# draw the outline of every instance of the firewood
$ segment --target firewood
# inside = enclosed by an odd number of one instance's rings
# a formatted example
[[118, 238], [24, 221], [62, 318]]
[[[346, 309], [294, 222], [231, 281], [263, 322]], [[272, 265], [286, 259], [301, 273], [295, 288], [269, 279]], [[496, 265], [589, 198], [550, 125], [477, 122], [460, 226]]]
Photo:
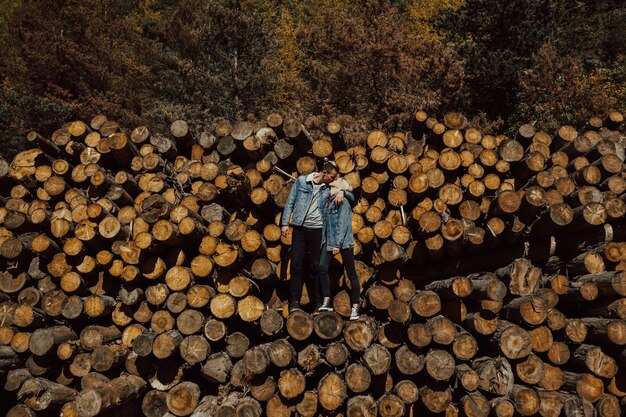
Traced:
[[521, 385], [514, 385], [510, 395], [511, 400], [513, 400], [515, 409], [518, 413], [524, 416], [533, 415], [539, 411], [540, 403], [540, 398], [537, 392], [531, 388], [527, 388]]
[[447, 352], [443, 350], [432, 350], [426, 355], [425, 364], [426, 369], [429, 376], [438, 381], [444, 381], [450, 379], [454, 373], [455, 369], [455, 362], [453, 357]]
[[211, 354], [201, 369], [203, 376], [212, 382], [219, 383], [225, 383], [232, 369], [232, 363], [229, 357], [225, 352]]
[[135, 376], [129, 375], [116, 378], [106, 383], [81, 391], [76, 397], [77, 409], [81, 415], [94, 416], [101, 412], [124, 404], [134, 398], [136, 398], [144, 392], [146, 388], [146, 382], [142, 379]]
[[421, 387], [420, 388], [420, 398], [425, 407], [430, 411], [434, 413], [440, 413], [446, 410], [452, 399], [452, 393], [449, 387], [441, 389], [433, 389], [426, 385]]
[[380, 375], [385, 373], [389, 368], [391, 364], [391, 356], [388, 350], [384, 346], [377, 344], [372, 344], [369, 348], [364, 351], [363, 358], [366, 366], [370, 371], [374, 375]]
[[570, 372], [565, 372], [564, 377], [564, 387], [568, 390], [574, 391], [580, 395], [580, 397], [591, 402], [597, 401], [604, 393], [604, 387], [602, 381], [590, 374], [586, 373], [581, 374]]
[[195, 410], [200, 398], [200, 388], [197, 384], [187, 381], [186, 382], [182, 382], [171, 389], [168, 393], [166, 399], [167, 409], [176, 416], [185, 416], [190, 414]]
[[439, 296], [435, 293], [431, 291], [418, 291], [414, 297], [411, 302], [411, 306], [413, 310], [418, 316], [425, 317], [432, 317], [440, 311], [441, 307], [441, 302]]
[[151, 390], [143, 397], [141, 409], [144, 414], [148, 417], [153, 417], [166, 414], [168, 412], [168, 408], [166, 400], [167, 396], [167, 392], [164, 392], [155, 390]]
[[[30, 378], [51, 378], [50, 383], [81, 391], [75, 399], [48, 407], [67, 415], [78, 415], [104, 394], [104, 410], [180, 415], [315, 415], [322, 411], [347, 415], [404, 415], [424, 406], [431, 413], [509, 416], [513, 415], [614, 415], [621, 405], [625, 307], [623, 286], [625, 223], [623, 144], [617, 140], [621, 113], [609, 112], [608, 119], [590, 118], [583, 132], [564, 125], [553, 135], [523, 124], [515, 136], [491, 135], [468, 126], [463, 114], [446, 113], [441, 121], [418, 110], [409, 133], [372, 131], [359, 146], [345, 147], [346, 128], [332, 120], [320, 136], [312, 136], [299, 121], [274, 114], [261, 121], [220, 122], [209, 131], [176, 120], [165, 135], [141, 126], [128, 134], [114, 121], [98, 115], [88, 124], [75, 120], [46, 138], [32, 131], [27, 140], [41, 148], [23, 152], [0, 166], [0, 254], [6, 266], [0, 279], [0, 367], [7, 372], [10, 415], [31, 415], [14, 401], [40, 400], [19, 392]], [[280, 236], [280, 210], [284, 207], [295, 175], [317, 170], [316, 157], [333, 159], [358, 196], [352, 217], [358, 277], [364, 297], [360, 320], [345, 323], [351, 312], [350, 284], [331, 267], [334, 311], [313, 315], [300, 310], [286, 315], [289, 236]], [[140, 385], [121, 383], [122, 396], [112, 397], [106, 387], [129, 376], [141, 378]], [[197, 376], [224, 387], [220, 397], [209, 395]], [[418, 387], [409, 378], [425, 369], [426, 378]], [[305, 308], [313, 298], [309, 287], [301, 299]], [[200, 374], [185, 370], [200, 363]]]
[[373, 343], [375, 336], [375, 328], [373, 323], [369, 321], [358, 321], [349, 323], [345, 328], [343, 335], [345, 342], [352, 351], [364, 351]]
[[129, 352], [128, 348], [124, 345], [111, 345], [107, 346], [101, 346], [97, 347], [91, 352], [90, 356], [91, 368], [99, 372], [105, 372], [113, 368], [122, 364], [125, 360]]
[[439, 344], [444, 345], [448, 345], [452, 343], [456, 337], [457, 333], [456, 329], [451, 320], [441, 315], [440, 315], [428, 320], [427, 324], [431, 330], [432, 340]]
[[288, 316], [286, 325], [287, 331], [291, 337], [295, 339], [300, 341], [305, 340], [313, 333], [314, 327], [314, 322], [312, 317], [306, 313], [302, 311], [296, 311]]
[[378, 415], [378, 408], [376, 403], [371, 396], [356, 396], [349, 399], [347, 405], [347, 416], [354, 417], [358, 416], [369, 417], [373, 417]]
[[470, 333], [465, 332], [457, 335], [452, 345], [452, 350], [454, 355], [457, 359], [464, 360], [470, 360], [477, 354], [478, 350], [478, 343], [476, 339]]
[[320, 405], [321, 405], [323, 409], [331, 411], [335, 410], [343, 404], [347, 397], [346, 390], [346, 385], [340, 376], [333, 372], [331, 372], [323, 377], [320, 381], [317, 388]]
[[404, 415], [406, 406], [400, 398], [393, 394], [386, 394], [379, 398], [378, 403], [379, 413], [381, 416], [388, 417], [400, 416]]
[[615, 416], [620, 414], [620, 407], [619, 402], [615, 396], [608, 394], [606, 394], [600, 398], [595, 405], [598, 415], [603, 416]]
[[64, 326], [55, 326], [48, 328], [35, 330], [29, 339], [29, 350], [35, 354], [41, 356], [45, 355], [58, 345], [63, 342], [77, 339], [77, 335], [71, 328]]

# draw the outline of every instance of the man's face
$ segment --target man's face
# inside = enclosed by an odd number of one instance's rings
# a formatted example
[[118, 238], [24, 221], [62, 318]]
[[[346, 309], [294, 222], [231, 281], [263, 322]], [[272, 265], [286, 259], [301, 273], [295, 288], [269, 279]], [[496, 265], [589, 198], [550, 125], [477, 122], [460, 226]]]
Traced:
[[321, 182], [328, 184], [334, 181], [337, 177], [338, 173], [336, 170], [326, 171], [325, 170], [321, 172], [322, 174], [322, 178]]

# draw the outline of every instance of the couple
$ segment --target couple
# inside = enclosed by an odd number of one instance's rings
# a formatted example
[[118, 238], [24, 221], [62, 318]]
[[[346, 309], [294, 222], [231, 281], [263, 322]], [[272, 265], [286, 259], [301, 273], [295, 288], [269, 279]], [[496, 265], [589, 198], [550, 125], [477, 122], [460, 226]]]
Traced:
[[352, 306], [350, 320], [357, 320], [359, 316], [360, 285], [357, 277], [353, 251], [354, 245], [352, 227], [352, 210], [350, 202], [354, 202], [354, 196], [351, 192], [352, 188], [346, 180], [338, 177], [337, 165], [333, 162], [325, 162], [321, 171], [299, 176], [292, 187], [281, 220], [281, 234], [287, 236], [290, 222], [293, 229], [290, 256], [290, 288], [289, 313], [300, 309], [300, 300], [302, 293], [304, 261], [308, 252], [314, 280], [314, 299], [316, 303], [315, 312], [332, 311], [330, 288], [329, 265], [332, 257], [340, 252], [351, 286], [351, 293], [350, 297]]

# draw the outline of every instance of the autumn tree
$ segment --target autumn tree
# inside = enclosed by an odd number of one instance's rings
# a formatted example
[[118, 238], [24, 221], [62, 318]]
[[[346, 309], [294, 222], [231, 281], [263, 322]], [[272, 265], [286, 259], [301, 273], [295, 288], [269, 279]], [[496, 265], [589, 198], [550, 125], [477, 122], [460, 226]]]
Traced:
[[439, 40], [440, 36], [432, 25], [432, 20], [444, 10], [456, 10], [464, 4], [466, 0], [410, 0], [405, 7], [406, 12], [413, 23], [417, 37], [418, 36]]
[[559, 125], [566, 123], [577, 123], [595, 114], [601, 115], [606, 113], [610, 104], [616, 104], [610, 101], [607, 94], [602, 87], [602, 78], [600, 74], [586, 74], [579, 60], [570, 56], [561, 56], [552, 44], [544, 44], [532, 58], [533, 66], [521, 74], [520, 81], [520, 91], [518, 95], [518, 115], [519, 121], [533, 121], [542, 129], [557, 129]]
[[264, 102], [269, 108], [289, 109], [297, 113], [303, 113], [303, 105], [307, 102], [306, 97], [311, 94], [308, 83], [303, 78], [302, 72], [305, 64], [305, 54], [300, 43], [303, 23], [298, 22], [292, 15], [292, 11], [287, 7], [279, 7], [269, 42], [273, 53], [265, 54], [261, 66], [267, 71], [268, 79], [268, 90]]
[[130, 27], [124, 21], [126, 14], [125, 2], [121, 0], [103, 2], [94, 0], [69, 1], [51, 0], [42, 8], [40, 2], [32, 0], [24, 0], [19, 8], [12, 14], [7, 47], [2, 50], [1, 68], [17, 91], [25, 91], [59, 104], [70, 105], [73, 113], [86, 118], [102, 112], [112, 117], [135, 123], [142, 110], [142, 102], [145, 85], [142, 78], [149, 70], [135, 59], [136, 53], [140, 46]]
[[[38, 96], [29, 91], [25, 91], [17, 87], [9, 76], [6, 66], [0, 63], [0, 156], [10, 159], [14, 154], [23, 149], [26, 143], [24, 137], [30, 128], [36, 127], [44, 131], [50, 131], [58, 126], [59, 121], [67, 119], [71, 114], [70, 107], [62, 103], [58, 103]], [[14, 25], [13, 18], [16, 13], [23, 6], [21, 1], [0, 0], [0, 45], [5, 45], [4, 54], [0, 53], [3, 63], [5, 59], [11, 60], [13, 58], [7, 54], [12, 36], [11, 31]]]
[[397, 8], [382, 0], [359, 0], [354, 2], [346, 2], [340, 7], [317, 7], [316, 11], [326, 23], [325, 31], [312, 26], [304, 35], [303, 42], [310, 53], [305, 71], [306, 77], [315, 93], [315, 102], [310, 105], [312, 113], [324, 114], [328, 113], [353, 115], [380, 125], [393, 126], [400, 122], [409, 120], [412, 112], [419, 108], [432, 109], [445, 106], [454, 101], [463, 79], [463, 68], [460, 62], [454, 58], [453, 51], [436, 42], [422, 38], [414, 39], [405, 17], [401, 15]]

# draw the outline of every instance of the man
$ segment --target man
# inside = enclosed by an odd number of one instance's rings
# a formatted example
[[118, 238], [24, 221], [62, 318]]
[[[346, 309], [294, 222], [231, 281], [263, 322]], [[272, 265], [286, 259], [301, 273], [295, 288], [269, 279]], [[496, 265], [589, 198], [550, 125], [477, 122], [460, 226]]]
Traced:
[[[316, 172], [298, 177], [291, 189], [281, 219], [281, 232], [283, 236], [287, 235], [290, 222], [293, 228], [290, 256], [291, 265], [290, 270], [290, 286], [289, 313], [300, 309], [300, 301], [302, 293], [303, 279], [302, 279], [304, 260], [308, 251], [310, 255], [310, 263], [313, 276], [314, 299], [316, 303], [320, 303], [319, 268], [322, 239], [323, 222], [322, 217], [322, 207], [324, 203], [320, 198], [321, 193], [329, 184], [335, 180], [338, 174], [337, 165], [333, 162], [327, 162], [323, 164], [321, 172]], [[331, 311], [330, 299], [325, 299], [317, 309], [319, 311]], [[336, 198], [342, 199], [344, 194], [340, 193]]]

